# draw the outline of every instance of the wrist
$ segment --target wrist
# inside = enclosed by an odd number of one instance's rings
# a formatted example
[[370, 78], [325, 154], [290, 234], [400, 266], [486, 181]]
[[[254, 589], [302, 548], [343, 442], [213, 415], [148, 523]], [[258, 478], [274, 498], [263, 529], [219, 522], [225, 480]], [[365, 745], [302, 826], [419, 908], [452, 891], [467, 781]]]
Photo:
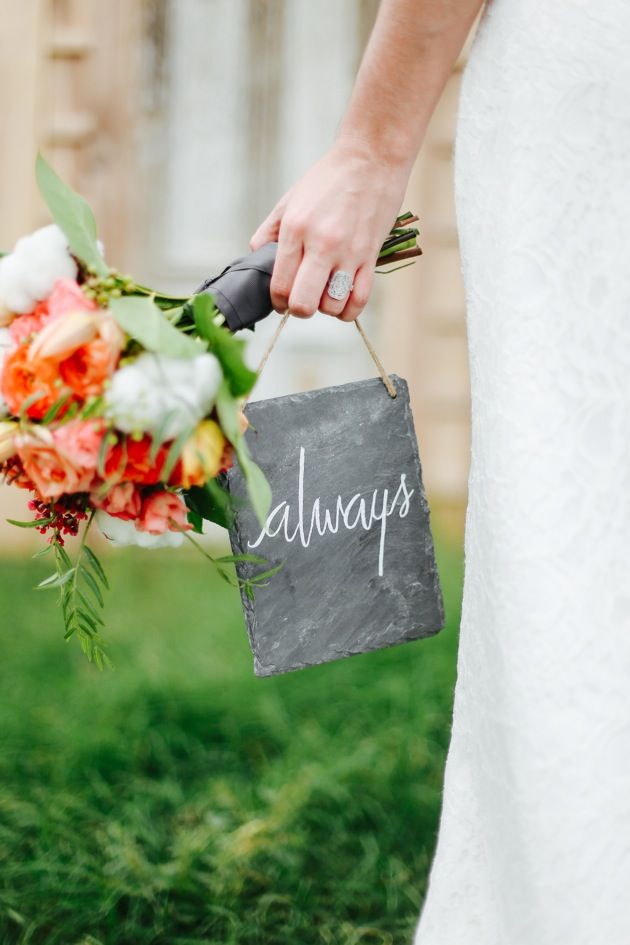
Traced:
[[355, 132], [346, 131], [342, 129], [336, 138], [333, 148], [336, 152], [347, 158], [360, 161], [391, 173], [405, 175], [409, 173], [415, 159], [418, 149], [414, 142], [407, 141], [402, 134], [393, 146], [383, 136], [375, 137]]

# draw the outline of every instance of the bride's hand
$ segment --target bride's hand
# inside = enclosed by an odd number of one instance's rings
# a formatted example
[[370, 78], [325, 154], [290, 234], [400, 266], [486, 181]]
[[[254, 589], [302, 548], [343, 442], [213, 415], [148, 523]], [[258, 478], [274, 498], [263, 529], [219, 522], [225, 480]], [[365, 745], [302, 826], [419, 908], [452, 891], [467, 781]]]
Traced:
[[[309, 318], [318, 310], [349, 321], [356, 319], [368, 301], [378, 252], [398, 214], [408, 178], [408, 167], [384, 163], [371, 155], [363, 145], [352, 142], [338, 142], [282, 198], [251, 238], [252, 251], [273, 240], [279, 244], [271, 282], [271, 297], [275, 310]], [[344, 300], [334, 300], [326, 291], [329, 275], [339, 269], [349, 272], [353, 279], [353, 290]]]

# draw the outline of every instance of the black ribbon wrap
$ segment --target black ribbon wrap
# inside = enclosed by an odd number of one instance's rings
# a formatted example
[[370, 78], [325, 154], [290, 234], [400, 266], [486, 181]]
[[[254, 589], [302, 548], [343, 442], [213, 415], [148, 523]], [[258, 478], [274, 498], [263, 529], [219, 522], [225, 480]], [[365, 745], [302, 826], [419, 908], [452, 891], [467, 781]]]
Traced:
[[270, 314], [273, 309], [270, 293], [270, 283], [278, 246], [277, 242], [271, 242], [252, 253], [234, 260], [218, 275], [208, 279], [197, 289], [197, 294], [206, 292], [212, 296], [219, 311], [224, 315], [228, 327], [233, 331], [252, 327]]

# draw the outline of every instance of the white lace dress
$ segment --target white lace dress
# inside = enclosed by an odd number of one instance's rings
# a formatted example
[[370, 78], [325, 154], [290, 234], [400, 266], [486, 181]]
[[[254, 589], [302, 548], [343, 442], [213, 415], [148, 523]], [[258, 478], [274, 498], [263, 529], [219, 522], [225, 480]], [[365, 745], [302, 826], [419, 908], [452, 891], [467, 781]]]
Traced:
[[453, 731], [446, 771], [442, 819], [427, 899], [416, 935], [416, 945], [630, 945], [630, 1], [621, 0], [490, 0], [481, 21], [463, 81], [455, 152], [456, 198], [466, 290], [472, 394], [473, 443], [465, 545], [466, 569]]

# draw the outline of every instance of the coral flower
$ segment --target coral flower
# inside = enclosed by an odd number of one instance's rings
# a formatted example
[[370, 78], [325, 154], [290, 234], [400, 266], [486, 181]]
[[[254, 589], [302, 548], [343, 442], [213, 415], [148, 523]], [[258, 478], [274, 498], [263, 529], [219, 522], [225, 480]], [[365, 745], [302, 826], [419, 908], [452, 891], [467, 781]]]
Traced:
[[85, 420], [75, 419], [54, 429], [39, 426], [15, 438], [16, 449], [26, 474], [31, 479], [42, 498], [55, 498], [65, 494], [88, 491], [95, 482], [99, 451], [104, 431], [104, 423], [99, 420]]
[[127, 521], [137, 519], [141, 512], [142, 496], [136, 485], [130, 482], [125, 482], [112, 486], [104, 497], [94, 492], [90, 497], [91, 506], [102, 510], [111, 516]]
[[50, 407], [60, 399], [65, 393], [55, 365], [45, 361], [31, 361], [29, 357], [29, 345], [22, 344], [7, 354], [3, 363], [1, 385], [2, 396], [12, 414], [19, 415], [25, 402], [36, 394], [40, 396], [29, 405], [25, 412], [32, 419], [42, 419]]
[[139, 530], [155, 535], [162, 534], [167, 531], [186, 531], [192, 527], [187, 520], [187, 511], [185, 503], [178, 495], [165, 491], [151, 493], [144, 498], [140, 517], [137, 524]]

